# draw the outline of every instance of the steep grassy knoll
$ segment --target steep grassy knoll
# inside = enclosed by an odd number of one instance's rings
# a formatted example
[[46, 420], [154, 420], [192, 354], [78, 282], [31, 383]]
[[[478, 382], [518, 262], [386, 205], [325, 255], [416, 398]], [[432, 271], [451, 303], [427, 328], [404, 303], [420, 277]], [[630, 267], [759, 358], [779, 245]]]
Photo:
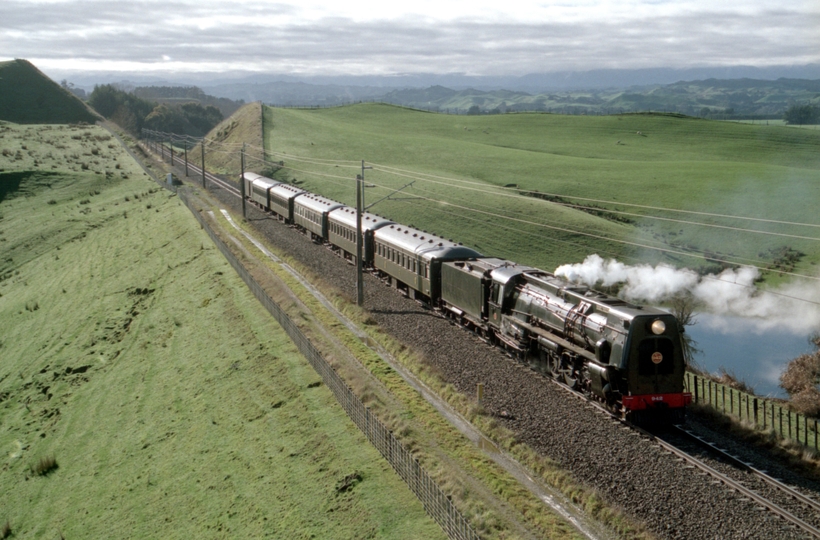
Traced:
[[68, 91], [62, 88], [28, 61], [19, 59], [0, 63], [0, 120], [26, 124], [39, 124], [43, 123], [58, 124], [83, 122], [94, 123], [98, 118], [81, 100]]
[[[787, 246], [809, 254], [798, 263], [797, 271], [810, 272], [820, 257], [819, 242], [650, 219], [647, 215], [739, 228], [815, 237], [817, 229], [628, 207], [623, 203], [796, 222], [816, 222], [816, 201], [820, 200], [820, 132], [709, 121], [666, 115], [630, 115], [595, 117], [524, 114], [481, 116], [456, 116], [419, 112], [386, 105], [367, 104], [323, 110], [265, 109], [266, 148], [271, 159], [284, 159], [289, 168], [280, 172], [281, 178], [297, 178], [309, 188], [353, 204], [357, 160], [365, 159], [377, 168], [366, 172], [366, 180], [379, 186], [366, 192], [370, 202], [415, 179], [417, 183], [397, 197], [404, 200], [382, 202], [375, 210], [397, 220], [414, 224], [479, 247], [485, 253], [507, 257], [549, 269], [595, 252], [636, 261], [665, 261], [692, 268], [704, 264], [703, 253], [741, 263], [768, 265], [777, 257], [769, 250]], [[635, 216], [580, 211], [518, 194], [507, 185], [559, 195], [574, 203], [639, 214]], [[316, 159], [351, 160], [325, 166], [276, 155], [276, 151]], [[694, 256], [664, 254], [644, 246], [692, 252]], [[412, 172], [387, 174], [385, 165]], [[571, 197], [592, 198], [603, 202], [582, 201]], [[438, 201], [409, 200], [420, 196]], [[440, 178], [419, 178], [419, 172]], [[442, 201], [470, 208], [446, 206]]]
[[[240, 162], [240, 150], [243, 143], [251, 147], [262, 148], [262, 134], [261, 103], [251, 103], [243, 106], [231, 116], [220, 123], [207, 135], [205, 144], [206, 160], [205, 166], [207, 171], [234, 176], [238, 176], [241, 167]], [[201, 144], [198, 144], [187, 152], [189, 161], [197, 166], [201, 166]]]
[[0, 263], [0, 447], [4, 451], [0, 473], [0, 524], [9, 522], [14, 538], [261, 538], [326, 537], [341, 538], [443, 538], [441, 531], [424, 513], [420, 504], [350, 421], [291, 342], [255, 300], [176, 197], [155, 186], [101, 127], [3, 126], [3, 146], [25, 147], [21, 158], [0, 155]]

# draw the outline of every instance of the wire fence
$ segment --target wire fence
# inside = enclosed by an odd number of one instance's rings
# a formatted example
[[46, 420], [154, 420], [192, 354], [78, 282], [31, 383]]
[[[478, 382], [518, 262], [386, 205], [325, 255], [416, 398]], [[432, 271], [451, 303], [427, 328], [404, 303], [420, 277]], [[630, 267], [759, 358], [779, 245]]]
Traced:
[[316, 371], [350, 417], [418, 498], [427, 512], [442, 528], [449, 538], [457, 540], [478, 540], [479, 536], [456, 507], [449, 496], [444, 493], [437, 483], [422, 467], [418, 461], [393, 434], [361, 401], [287, 314], [275, 303], [219, 237], [185, 195], [181, 189], [177, 195], [186, 205], [223, 255], [247, 285], [253, 294], [284, 329], [302, 354]]
[[715, 409], [740, 420], [745, 420], [764, 430], [771, 430], [782, 438], [791, 440], [808, 447], [820, 450], [818, 428], [818, 421], [784, 407], [774, 401], [761, 398], [687, 371], [686, 376], [687, 385], [691, 392], [695, 403], [710, 405]]

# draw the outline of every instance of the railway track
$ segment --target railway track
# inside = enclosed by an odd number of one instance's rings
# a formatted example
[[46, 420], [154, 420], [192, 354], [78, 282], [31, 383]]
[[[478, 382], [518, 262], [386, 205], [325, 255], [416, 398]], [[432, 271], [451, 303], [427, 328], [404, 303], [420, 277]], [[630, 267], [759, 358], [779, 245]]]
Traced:
[[[714, 478], [733, 490], [815, 538], [820, 538], [820, 503], [772, 476], [763, 470], [727, 451], [682, 426], [673, 426], [667, 433], [653, 434], [637, 428], [667, 451], [703, 472]], [[682, 447], [686, 446], [699, 448], [713, 457], [700, 459]]]
[[[539, 374], [577, 399], [596, 408], [603, 414], [637, 432], [694, 469], [708, 476], [785, 521], [813, 538], [820, 538], [820, 503], [770, 475], [765, 471], [721, 448], [716, 444], [711, 442], [680, 425], [671, 426], [668, 433], [656, 434], [629, 422], [614, 414], [599, 403], [582, 393], [573, 390], [550, 377]], [[722, 465], [711, 465], [684, 449], [680, 443], [671, 442], [669, 433], [713, 455]], [[521, 368], [530, 368], [526, 364], [507, 351], [509, 358]]]
[[[795, 532], [813, 538], [820, 538], [820, 504], [767, 474], [764, 470], [755, 467], [709, 443], [700, 437], [677, 429], [673, 431], [680, 442], [670, 442], [668, 434], [654, 434], [618, 419], [594, 401], [587, 399], [581, 394], [553, 381], [570, 394], [592, 405], [636, 431], [681, 461], [687, 463], [687, 467], [696, 470], [714, 479], [714, 483], [721, 483], [744, 498], [754, 502], [757, 507], [781, 518], [795, 528]], [[237, 198], [241, 196], [239, 190], [229, 183], [206, 171], [206, 179]], [[704, 449], [714, 457], [701, 460], [685, 448], [686, 444]], [[188, 168], [194, 172], [191, 176], [201, 176], [201, 169], [188, 162]], [[174, 156], [175, 165], [183, 165], [184, 161]]]
[[[205, 177], [208, 182], [219, 185], [223, 189], [229, 192], [236, 197], [241, 197], [240, 189], [205, 170]], [[189, 161], [187, 163], [187, 168], [195, 173], [195, 176], [202, 177], [202, 169]], [[185, 161], [175, 154], [173, 157], [172, 165], [177, 166], [185, 166]], [[139, 142], [140, 146], [145, 152], [149, 152], [156, 155], [154, 151], [142, 142]], [[194, 181], [192, 177], [190, 181]]]
[[[820, 503], [770, 475], [765, 471], [721, 448], [716, 444], [711, 442], [680, 425], [674, 425], [665, 433], [654, 433], [633, 424], [615, 415], [596, 401], [579, 392], [573, 390], [549, 377], [544, 377], [578, 399], [594, 407], [612, 419], [634, 430], [683, 462], [753, 502], [761, 508], [784, 520], [811, 537], [820, 539]], [[681, 447], [686, 445], [669, 441], [675, 437], [712, 454], [719, 463], [710, 464]]]

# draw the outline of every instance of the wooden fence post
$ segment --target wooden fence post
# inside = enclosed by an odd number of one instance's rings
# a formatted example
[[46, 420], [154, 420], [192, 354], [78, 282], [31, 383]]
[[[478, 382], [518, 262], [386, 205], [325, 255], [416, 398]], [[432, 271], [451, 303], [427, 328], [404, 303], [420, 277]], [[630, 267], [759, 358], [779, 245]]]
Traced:
[[758, 399], [754, 398], [753, 406], [755, 427], [756, 426], [758, 426]]

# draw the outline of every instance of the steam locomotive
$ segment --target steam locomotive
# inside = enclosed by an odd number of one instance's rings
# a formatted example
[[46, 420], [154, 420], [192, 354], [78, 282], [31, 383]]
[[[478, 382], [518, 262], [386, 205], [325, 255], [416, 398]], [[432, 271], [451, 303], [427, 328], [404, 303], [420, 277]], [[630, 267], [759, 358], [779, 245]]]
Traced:
[[[632, 304], [586, 287], [575, 285], [548, 272], [501, 259], [486, 257], [466, 246], [367, 212], [362, 214], [362, 262], [365, 267], [408, 296], [425, 303], [528, 363], [533, 369], [556, 379], [570, 388], [587, 393], [627, 419], [640, 424], [682, 422], [692, 394], [684, 391], [685, 365], [680, 328], [674, 316], [656, 309]], [[356, 210], [340, 203], [248, 171], [240, 178], [250, 199], [285, 222], [299, 228], [315, 240], [328, 245], [346, 259], [356, 260]]]

